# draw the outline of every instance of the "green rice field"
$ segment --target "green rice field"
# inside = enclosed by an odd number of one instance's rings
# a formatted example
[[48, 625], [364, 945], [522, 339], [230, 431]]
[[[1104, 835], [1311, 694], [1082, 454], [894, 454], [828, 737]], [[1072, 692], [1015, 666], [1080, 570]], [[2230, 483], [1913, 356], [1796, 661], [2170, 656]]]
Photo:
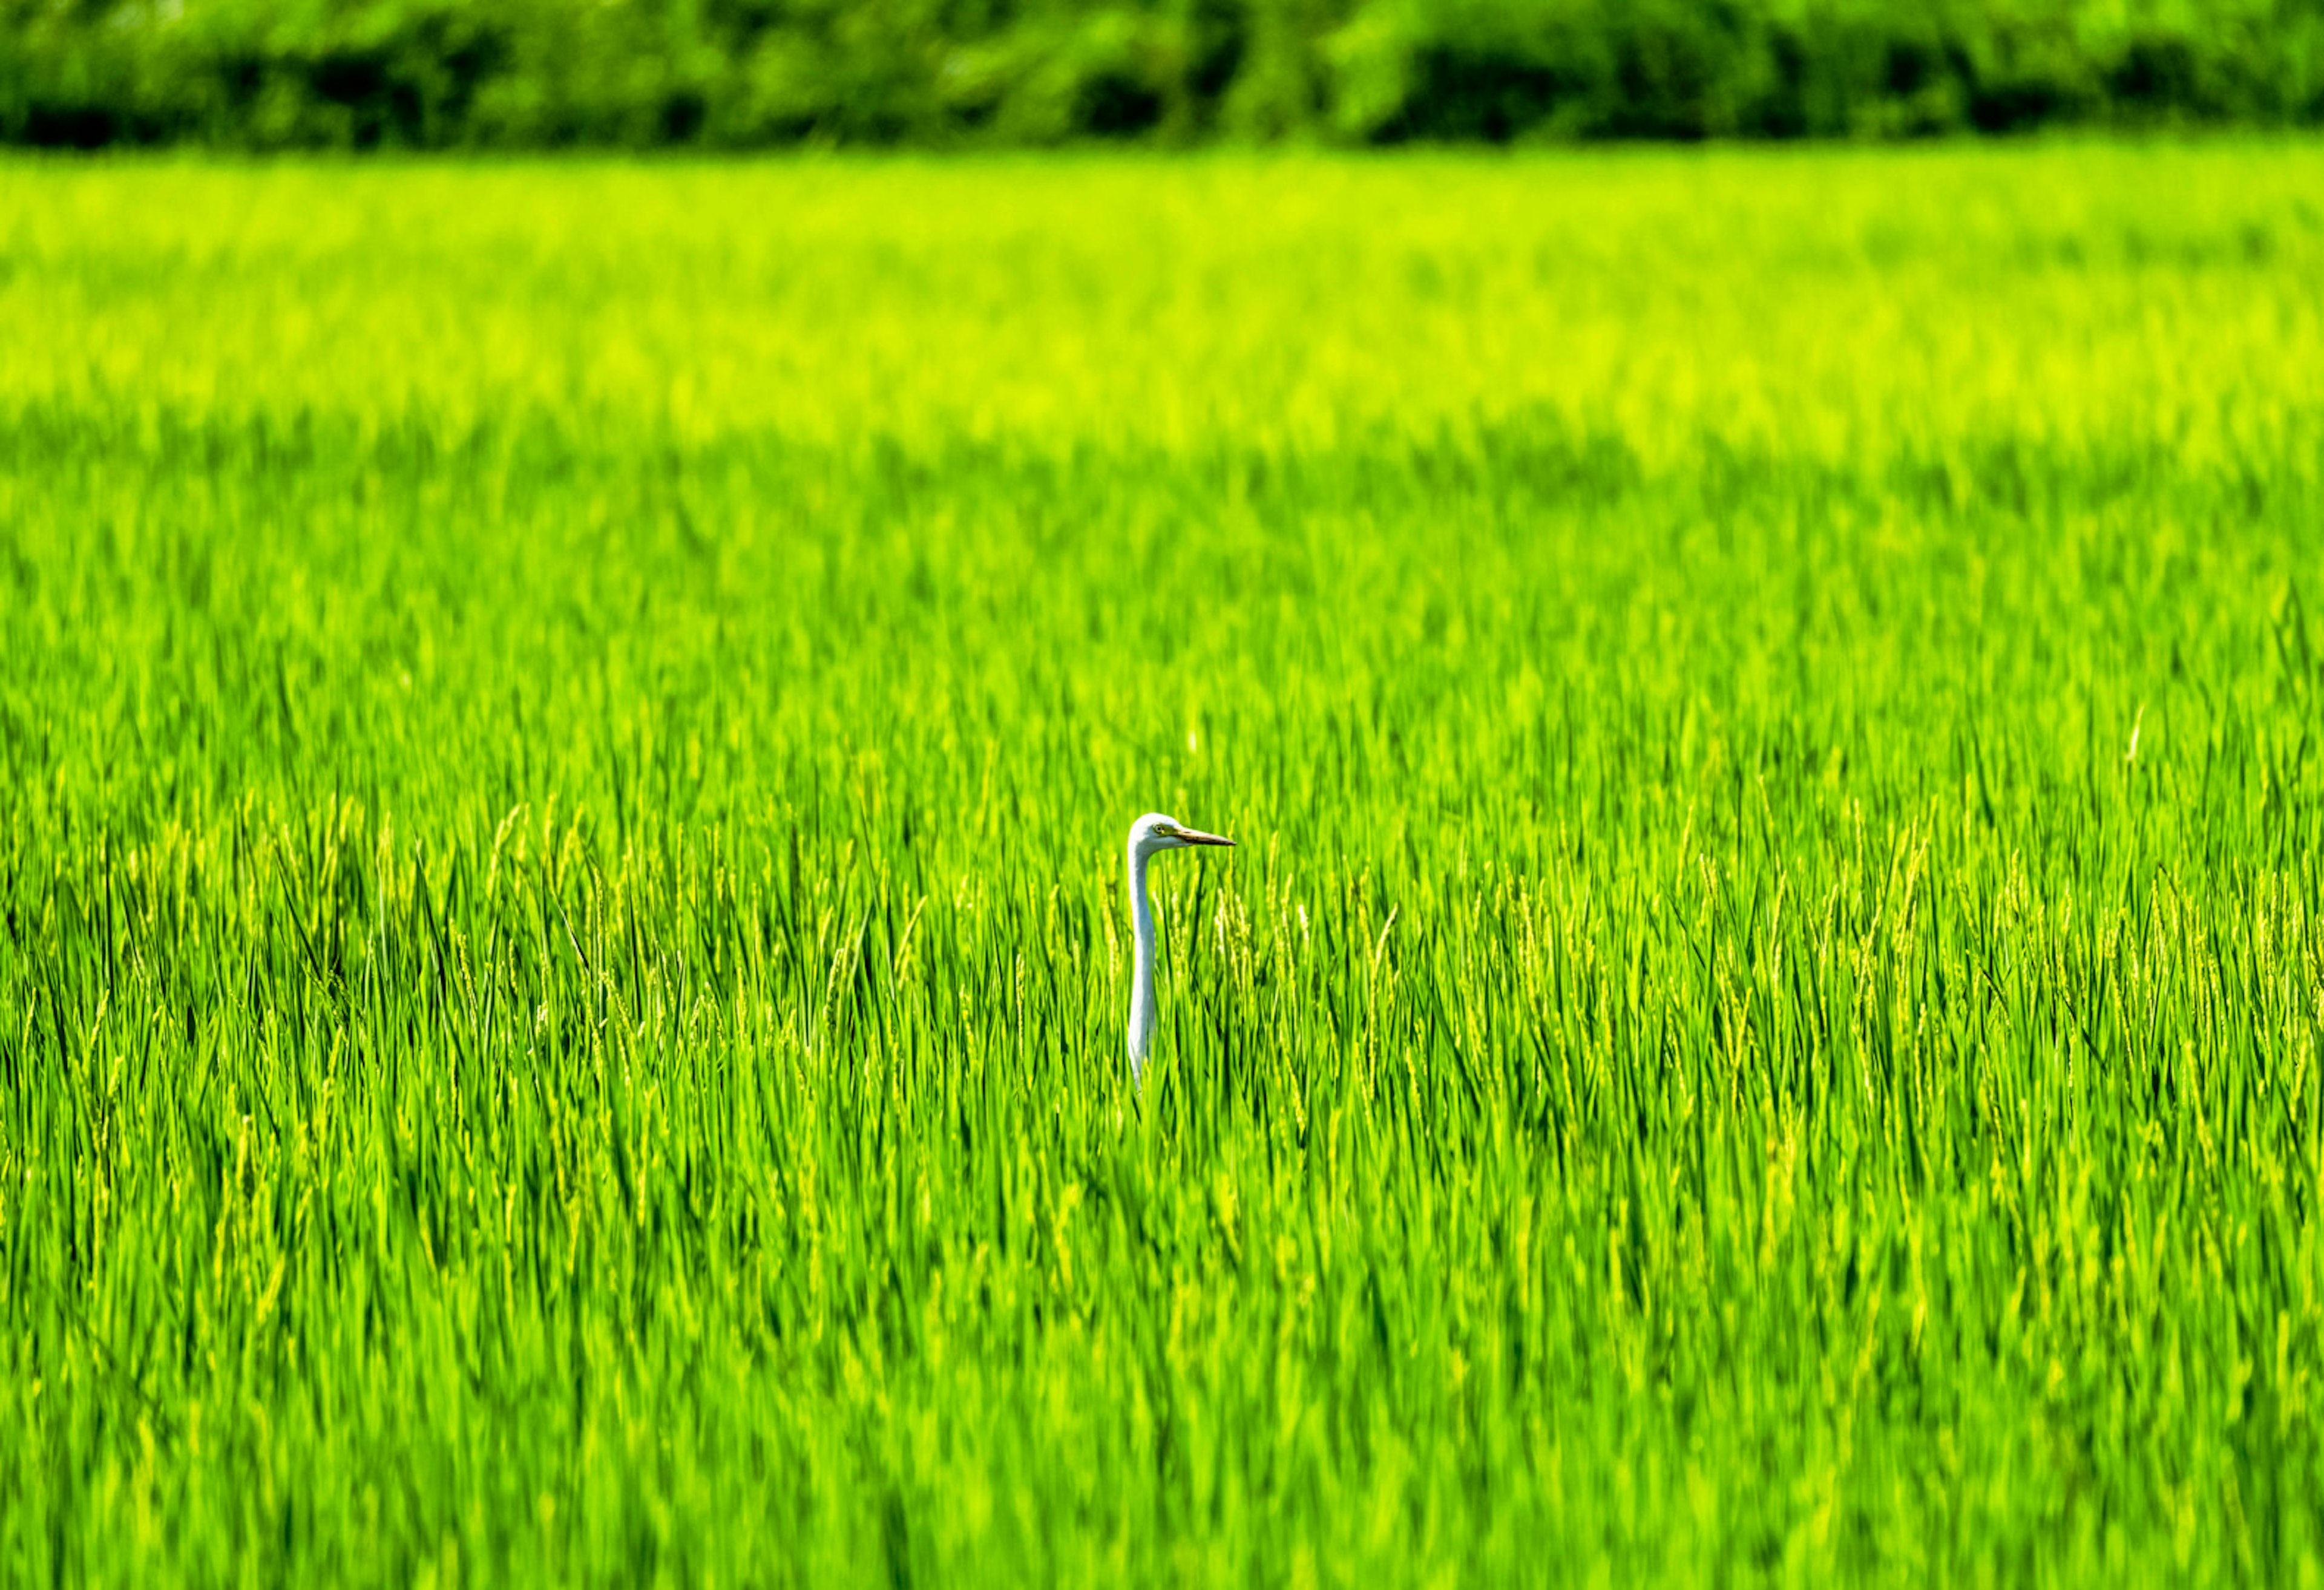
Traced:
[[[1773, 152], [491, 162], [0, 161], [0, 1579], [17, 1585], [1331, 1585], [2324, 1584], [2324, 144], [2153, 142]], [[1240, 841], [1156, 861], [1163, 1016], [1143, 1094], [1130, 1086], [1124, 834], [1149, 809]]]

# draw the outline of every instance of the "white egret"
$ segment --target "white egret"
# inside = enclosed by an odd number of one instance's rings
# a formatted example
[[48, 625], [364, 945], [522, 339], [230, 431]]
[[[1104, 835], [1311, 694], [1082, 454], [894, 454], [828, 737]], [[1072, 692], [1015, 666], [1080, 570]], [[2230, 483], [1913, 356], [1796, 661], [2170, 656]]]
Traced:
[[1148, 892], [1147, 866], [1150, 858], [1165, 850], [1197, 846], [1233, 846], [1231, 839], [1191, 829], [1162, 813], [1148, 813], [1138, 819], [1130, 832], [1127, 846], [1130, 900], [1135, 942], [1135, 970], [1128, 1028], [1128, 1052], [1134, 1087], [1142, 1089], [1142, 1071], [1149, 1050], [1157, 1013], [1155, 975], [1159, 946]]

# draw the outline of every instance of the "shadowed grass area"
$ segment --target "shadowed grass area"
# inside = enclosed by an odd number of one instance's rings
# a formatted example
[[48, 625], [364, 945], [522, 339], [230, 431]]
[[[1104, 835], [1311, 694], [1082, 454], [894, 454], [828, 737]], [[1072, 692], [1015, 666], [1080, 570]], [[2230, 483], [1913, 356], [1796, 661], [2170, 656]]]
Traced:
[[[2261, 147], [1766, 157], [635, 168], [0, 167], [0, 1563], [23, 1580], [1074, 1583], [2303, 1580], [2322, 1558], [2319, 787], [2324, 229], [2312, 149]], [[1149, 1092], [1127, 1090], [1121, 834], [1149, 807], [1236, 835], [1240, 850], [1157, 868], [1170, 957]]]

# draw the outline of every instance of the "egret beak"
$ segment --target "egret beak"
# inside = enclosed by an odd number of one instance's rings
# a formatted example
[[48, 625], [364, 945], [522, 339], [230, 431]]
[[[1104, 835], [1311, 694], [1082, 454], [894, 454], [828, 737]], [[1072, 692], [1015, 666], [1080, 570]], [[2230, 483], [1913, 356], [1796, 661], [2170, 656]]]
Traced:
[[1230, 838], [1182, 827], [1176, 831], [1176, 837], [1187, 845], [1201, 846], [1233, 847], [1236, 842]]

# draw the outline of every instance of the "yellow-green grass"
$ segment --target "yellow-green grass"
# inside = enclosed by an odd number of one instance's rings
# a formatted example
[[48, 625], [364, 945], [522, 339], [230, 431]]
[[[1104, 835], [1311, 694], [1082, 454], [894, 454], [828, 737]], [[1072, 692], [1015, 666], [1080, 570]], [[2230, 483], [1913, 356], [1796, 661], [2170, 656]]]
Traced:
[[[45, 1581], [1353, 1584], [2314, 1581], [2324, 1572], [2324, 149], [2228, 144], [1743, 154], [639, 164], [0, 164], [0, 1572]], [[1122, 834], [1157, 807], [1242, 844], [1157, 864], [1171, 956], [1148, 1093], [1128, 1089]]]

